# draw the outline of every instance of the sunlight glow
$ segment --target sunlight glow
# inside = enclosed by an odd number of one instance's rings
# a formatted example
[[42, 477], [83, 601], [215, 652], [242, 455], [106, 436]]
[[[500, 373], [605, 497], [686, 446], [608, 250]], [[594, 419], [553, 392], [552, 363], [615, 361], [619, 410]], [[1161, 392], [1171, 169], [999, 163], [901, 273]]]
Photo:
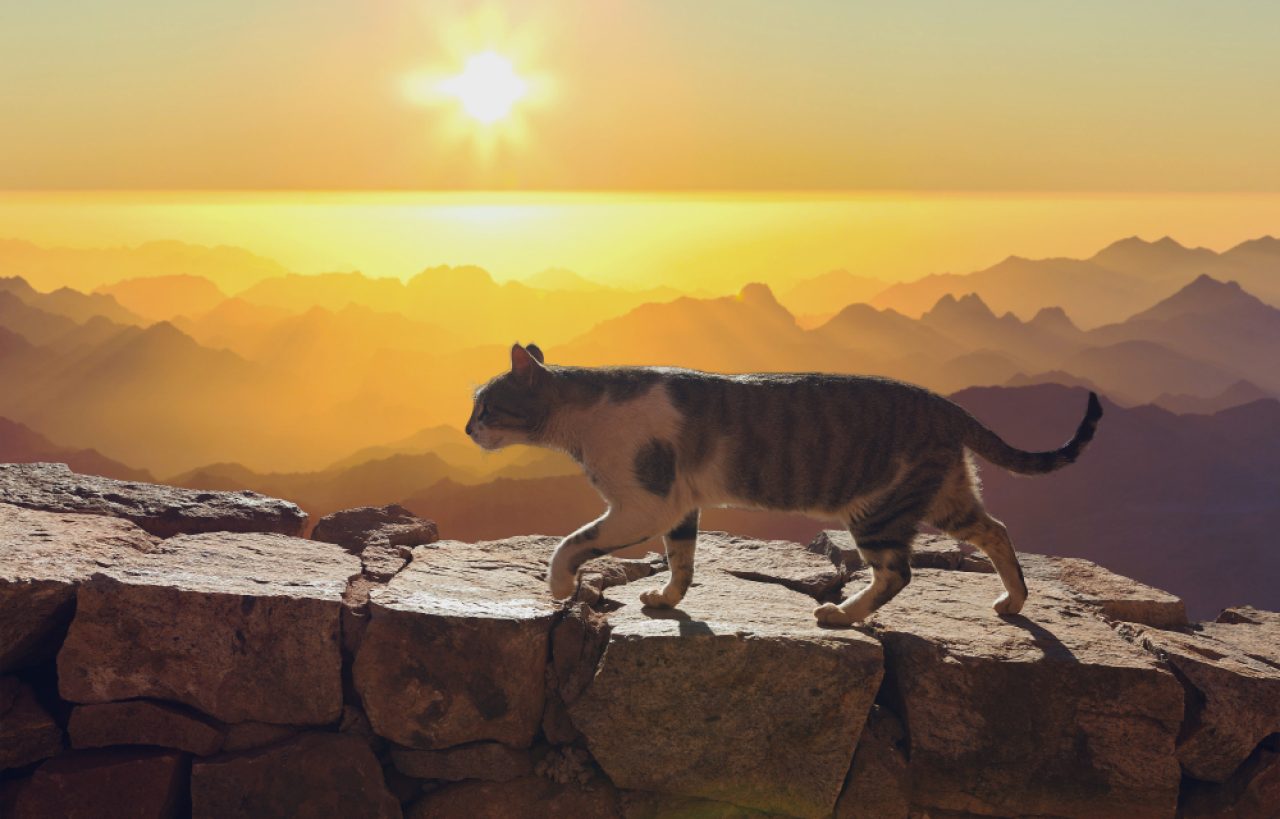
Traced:
[[483, 123], [493, 123], [506, 117], [515, 103], [526, 95], [528, 84], [516, 74], [510, 60], [494, 52], [488, 51], [473, 56], [467, 60], [463, 73], [440, 83], [440, 90], [457, 98], [471, 116]]

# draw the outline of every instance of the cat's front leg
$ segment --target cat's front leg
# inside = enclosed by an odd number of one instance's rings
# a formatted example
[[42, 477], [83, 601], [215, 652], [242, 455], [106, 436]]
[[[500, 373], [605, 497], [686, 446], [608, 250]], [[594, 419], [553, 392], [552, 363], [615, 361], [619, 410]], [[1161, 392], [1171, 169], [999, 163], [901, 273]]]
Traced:
[[566, 537], [559, 545], [551, 557], [547, 575], [547, 580], [552, 596], [559, 600], [571, 597], [576, 590], [577, 572], [585, 561], [641, 543], [663, 530], [669, 521], [656, 519], [650, 514], [640, 514], [610, 509], [603, 516]]
[[687, 592], [692, 581], [699, 513], [699, 509], [694, 509], [673, 529], [664, 538], [669, 570], [669, 579], [662, 589], [643, 592], [639, 597], [644, 606], [656, 608], [670, 608], [679, 604]]

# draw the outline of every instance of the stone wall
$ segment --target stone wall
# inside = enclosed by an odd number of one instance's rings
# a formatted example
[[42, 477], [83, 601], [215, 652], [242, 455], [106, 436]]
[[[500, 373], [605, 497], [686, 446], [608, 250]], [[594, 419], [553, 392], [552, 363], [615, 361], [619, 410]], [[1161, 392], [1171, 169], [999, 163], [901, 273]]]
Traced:
[[695, 585], [678, 611], [643, 611], [638, 594], [663, 582], [662, 560], [599, 560], [587, 565], [578, 601], [557, 606], [541, 580], [555, 538], [530, 537], [487, 543], [439, 542], [434, 526], [396, 507], [338, 512], [301, 540], [306, 518], [291, 504], [247, 493], [210, 493], [86, 478], [54, 465], [0, 465], [0, 816], [387, 817], [648, 817], [1275, 816], [1280, 792], [1280, 614], [1229, 608], [1213, 623], [1189, 625], [1178, 599], [1084, 561], [1025, 555], [1030, 600], [1022, 616], [999, 618], [989, 609], [1000, 585], [983, 558], [952, 540], [920, 537], [912, 586], [862, 629], [819, 629], [810, 610], [866, 578], [847, 534], [828, 531], [807, 547], [702, 532]]

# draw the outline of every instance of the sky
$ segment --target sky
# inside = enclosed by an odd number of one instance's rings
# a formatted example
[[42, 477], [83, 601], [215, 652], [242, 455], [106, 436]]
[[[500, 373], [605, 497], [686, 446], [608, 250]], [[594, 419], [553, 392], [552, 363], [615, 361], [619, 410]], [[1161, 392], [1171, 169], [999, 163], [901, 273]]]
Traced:
[[[429, 2], [425, 0], [114, 0], [4, 0], [0, 8], [0, 184], [7, 190], [429, 190], [690, 191], [887, 190], [1213, 192], [1280, 191], [1280, 47], [1280, 5], [1262, 2], [1072, 2], [908, 0], [901, 2], [725, 0], [621, 2]], [[468, 57], [488, 49], [505, 56], [531, 89], [507, 119], [488, 127], [466, 119], [456, 101], [413, 92], [459, 72]]]

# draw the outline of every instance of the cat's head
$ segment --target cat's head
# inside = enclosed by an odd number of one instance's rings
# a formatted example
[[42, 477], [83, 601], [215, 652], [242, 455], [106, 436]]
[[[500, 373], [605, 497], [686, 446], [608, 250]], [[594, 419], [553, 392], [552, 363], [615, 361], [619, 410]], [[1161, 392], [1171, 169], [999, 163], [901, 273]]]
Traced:
[[511, 370], [495, 377], [476, 391], [471, 416], [466, 426], [466, 433], [482, 448], [492, 450], [515, 444], [537, 443], [552, 413], [554, 394], [551, 372], [544, 365], [543, 352], [534, 344], [523, 346], [516, 344], [511, 348]]

